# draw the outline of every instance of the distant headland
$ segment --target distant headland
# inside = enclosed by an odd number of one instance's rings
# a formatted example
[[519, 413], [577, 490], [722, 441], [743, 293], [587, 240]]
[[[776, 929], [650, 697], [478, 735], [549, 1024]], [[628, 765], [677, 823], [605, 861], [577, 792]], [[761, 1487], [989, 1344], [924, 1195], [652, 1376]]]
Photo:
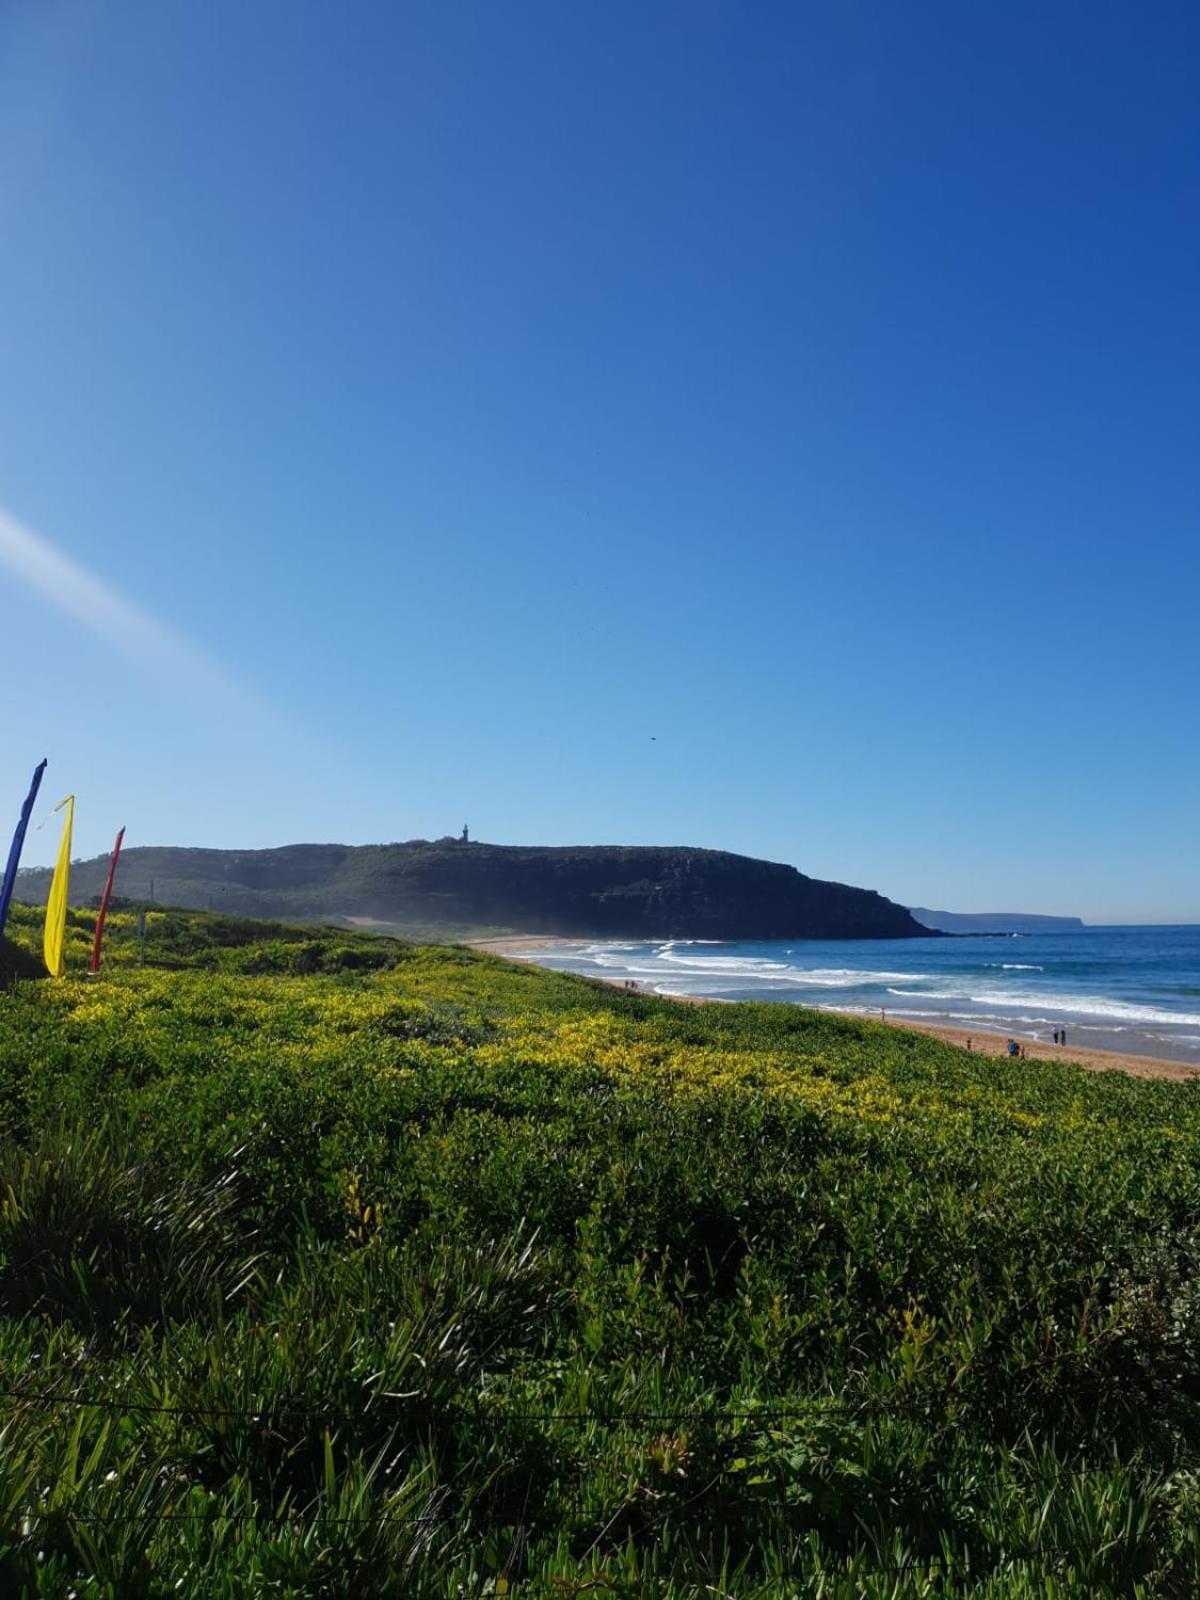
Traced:
[[[836, 939], [922, 937], [929, 932], [907, 909], [873, 891], [809, 877], [790, 866], [706, 848], [636, 846], [532, 847], [471, 842], [464, 836], [379, 845], [301, 844], [251, 851], [166, 847], [128, 847], [121, 859], [117, 890], [125, 898], [248, 916], [333, 921], [415, 936], [465, 937], [512, 932], [587, 938]], [[70, 898], [79, 905], [92, 901], [102, 890], [108, 858], [98, 857], [73, 867]], [[17, 896], [34, 903], [45, 899], [49, 870], [33, 869], [20, 873]]]
[[1020, 933], [1033, 934], [1082, 930], [1085, 925], [1079, 917], [1002, 912], [988, 913], [956, 913], [920, 907], [909, 907], [911, 915], [924, 926], [930, 929], [953, 934], [997, 934]]

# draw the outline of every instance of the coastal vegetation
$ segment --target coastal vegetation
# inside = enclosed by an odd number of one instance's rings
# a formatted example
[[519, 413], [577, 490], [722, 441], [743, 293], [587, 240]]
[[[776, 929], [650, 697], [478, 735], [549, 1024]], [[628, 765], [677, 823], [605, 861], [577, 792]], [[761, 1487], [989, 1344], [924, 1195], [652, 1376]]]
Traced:
[[[793, 938], [913, 937], [927, 932], [903, 908], [872, 891], [815, 880], [789, 866], [714, 850], [618, 846], [542, 847], [506, 846], [449, 839], [372, 846], [298, 845], [251, 851], [136, 846], [123, 851], [120, 882], [124, 893], [157, 902], [240, 915], [369, 922], [379, 931], [401, 931], [408, 937], [479, 937], [508, 931], [588, 937]], [[86, 904], [102, 892], [108, 861], [101, 856], [73, 867], [72, 884], [77, 903]], [[32, 869], [19, 875], [21, 898], [45, 901], [49, 871]]]
[[[0, 1592], [59, 1600], [237, 1596], [824, 1597], [1192, 1596], [1200, 1585], [1200, 1104], [1193, 1087], [1045, 1063], [984, 1060], [922, 1035], [782, 1005], [684, 1006], [475, 953], [186, 911], [152, 910], [141, 947], [132, 909], [110, 916], [110, 960], [97, 980], [12, 981], [0, 1000]], [[94, 914], [70, 912], [68, 968], [82, 973]], [[37, 913], [16, 906], [8, 929], [18, 947], [37, 948]]]

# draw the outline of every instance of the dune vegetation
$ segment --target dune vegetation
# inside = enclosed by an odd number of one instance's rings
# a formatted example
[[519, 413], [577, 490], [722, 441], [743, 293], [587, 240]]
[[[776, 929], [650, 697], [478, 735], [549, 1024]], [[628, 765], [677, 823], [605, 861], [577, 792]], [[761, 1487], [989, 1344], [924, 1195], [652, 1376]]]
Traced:
[[[93, 914], [70, 913], [72, 972], [61, 982], [14, 980], [0, 998], [0, 1593], [50, 1597], [430, 1596], [897, 1597], [1193, 1596], [1200, 1587], [1200, 1100], [1192, 1086], [970, 1055], [932, 1038], [779, 1005], [680, 1006], [474, 953], [185, 912], [151, 913], [142, 968], [132, 910], [111, 917], [110, 960], [97, 980], [83, 977]], [[18, 947], [37, 948], [37, 913], [18, 906], [8, 929]]]

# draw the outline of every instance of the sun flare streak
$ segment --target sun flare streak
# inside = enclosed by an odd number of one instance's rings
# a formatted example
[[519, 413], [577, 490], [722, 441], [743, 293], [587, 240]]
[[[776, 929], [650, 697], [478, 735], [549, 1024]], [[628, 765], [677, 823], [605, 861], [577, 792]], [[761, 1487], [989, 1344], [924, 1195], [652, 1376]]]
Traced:
[[199, 690], [236, 692], [237, 686], [220, 667], [186, 639], [140, 609], [109, 584], [62, 553], [52, 543], [0, 508], [0, 564], [37, 594], [132, 661], [167, 671], [173, 678]]

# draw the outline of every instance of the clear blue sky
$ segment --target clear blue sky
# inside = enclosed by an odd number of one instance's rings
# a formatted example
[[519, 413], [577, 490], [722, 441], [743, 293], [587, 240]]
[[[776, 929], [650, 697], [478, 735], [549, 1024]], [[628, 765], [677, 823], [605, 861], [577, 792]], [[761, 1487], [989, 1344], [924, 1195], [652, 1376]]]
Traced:
[[[5, 838], [36, 759], [51, 758], [39, 816], [69, 788], [78, 794], [77, 854], [98, 853], [125, 822], [129, 842], [256, 846], [303, 840], [380, 841], [458, 831], [497, 841], [694, 843], [747, 851], [933, 906], [1078, 912], [1092, 919], [1200, 920], [1200, 743], [1197, 738], [1200, 457], [1200, 14], [1195, 5], [559, 3], [10, 0], [0, 10], [0, 585], [5, 649], [0, 831]], [[51, 826], [30, 836], [27, 864], [51, 859]]]

